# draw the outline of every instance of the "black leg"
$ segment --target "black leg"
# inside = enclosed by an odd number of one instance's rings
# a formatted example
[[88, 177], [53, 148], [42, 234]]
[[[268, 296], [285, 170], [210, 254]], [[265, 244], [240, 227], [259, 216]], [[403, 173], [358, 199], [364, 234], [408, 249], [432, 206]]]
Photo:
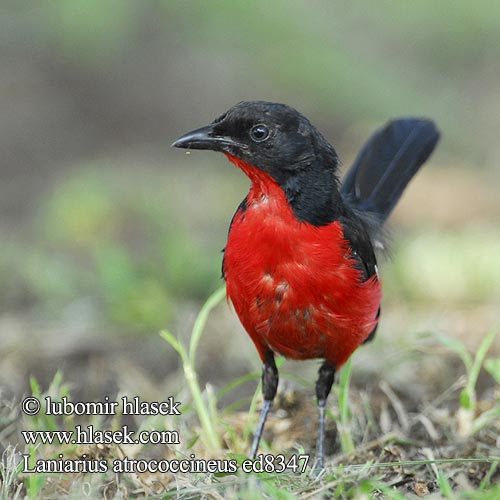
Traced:
[[316, 392], [319, 415], [319, 425], [317, 445], [317, 468], [319, 469], [323, 468], [324, 456], [325, 424], [326, 401], [334, 381], [335, 371], [335, 367], [329, 362], [325, 361], [319, 370], [319, 376], [316, 385]]
[[278, 371], [275, 362], [273, 352], [270, 350], [266, 352], [262, 374], [262, 390], [264, 398], [264, 402], [260, 416], [259, 422], [250, 453], [250, 458], [255, 459], [258, 450], [259, 444], [263, 431], [267, 416], [271, 408], [274, 398], [276, 394], [279, 380]]

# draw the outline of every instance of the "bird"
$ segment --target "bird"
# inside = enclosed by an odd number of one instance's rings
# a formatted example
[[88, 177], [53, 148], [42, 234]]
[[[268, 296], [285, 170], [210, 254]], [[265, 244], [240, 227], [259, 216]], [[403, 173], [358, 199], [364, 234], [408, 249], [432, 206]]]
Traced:
[[266, 421], [278, 388], [279, 375], [274, 356], [297, 360], [322, 359], [315, 386], [319, 422], [316, 449], [317, 468], [324, 468], [326, 403], [337, 372], [359, 346], [374, 338], [381, 311], [382, 288], [377, 265], [376, 248], [383, 246], [384, 224], [409, 182], [433, 151], [441, 135], [433, 121], [426, 118], [407, 117], [391, 120], [372, 135], [361, 150], [341, 183], [340, 178], [340, 161], [335, 149], [306, 117], [294, 108], [285, 104], [263, 101], [243, 101], [235, 105], [207, 125], [184, 134], [173, 143], [172, 147], [221, 152], [250, 179], [250, 189], [232, 217], [223, 256], [222, 275], [226, 283], [226, 294], [262, 360], [262, 382], [263, 404], [249, 456], [255, 460]]

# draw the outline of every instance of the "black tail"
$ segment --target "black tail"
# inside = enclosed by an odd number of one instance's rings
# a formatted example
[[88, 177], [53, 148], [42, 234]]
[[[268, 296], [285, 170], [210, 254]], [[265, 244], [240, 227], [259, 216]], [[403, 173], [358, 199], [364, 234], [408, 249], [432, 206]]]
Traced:
[[394, 120], [375, 132], [362, 149], [346, 176], [341, 189], [342, 194], [358, 209], [376, 214], [382, 224], [385, 221], [398, 201], [408, 183], [431, 154], [439, 139], [439, 133], [434, 123], [427, 119], [406, 118]]

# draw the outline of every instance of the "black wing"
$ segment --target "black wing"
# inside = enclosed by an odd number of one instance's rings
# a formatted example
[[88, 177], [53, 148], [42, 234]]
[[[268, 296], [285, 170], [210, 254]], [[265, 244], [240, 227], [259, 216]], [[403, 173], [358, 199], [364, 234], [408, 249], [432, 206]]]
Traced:
[[[408, 183], [431, 154], [439, 139], [439, 133], [433, 122], [429, 120], [413, 118], [406, 118], [392, 121], [374, 133], [362, 149], [345, 178], [341, 188], [341, 194], [352, 211], [343, 223], [345, 239], [349, 241], [354, 255], [357, 259], [366, 280], [377, 273], [376, 260], [372, 242], [399, 199]], [[365, 341], [370, 342], [375, 337], [376, 327]], [[378, 309], [377, 318], [381, 315]]]
[[[246, 211], [248, 202], [247, 201], [247, 197], [245, 197], [239, 205], [232, 218], [229, 226], [228, 233], [231, 231], [231, 228], [235, 218], [237, 214], [241, 211], [241, 212], [245, 212]], [[224, 256], [225, 248], [222, 250], [223, 256], [221, 268], [221, 278], [225, 280], [224, 263]]]

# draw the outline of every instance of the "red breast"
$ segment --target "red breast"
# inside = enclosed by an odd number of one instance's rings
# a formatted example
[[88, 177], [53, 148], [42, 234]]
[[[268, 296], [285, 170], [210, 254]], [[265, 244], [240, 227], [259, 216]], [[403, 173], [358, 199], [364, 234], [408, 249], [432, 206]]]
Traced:
[[314, 226], [296, 218], [281, 187], [266, 173], [231, 155], [226, 156], [247, 174], [252, 183], [245, 208], [238, 211], [234, 218], [229, 234], [224, 257], [224, 272], [227, 284], [227, 293], [243, 325], [252, 339], [262, 357], [268, 348], [288, 358], [297, 359], [324, 358], [339, 368], [367, 337], [376, 325], [376, 317], [381, 299], [381, 286], [376, 276], [363, 282], [361, 273], [356, 267], [340, 223], [336, 221], [324, 226]]

